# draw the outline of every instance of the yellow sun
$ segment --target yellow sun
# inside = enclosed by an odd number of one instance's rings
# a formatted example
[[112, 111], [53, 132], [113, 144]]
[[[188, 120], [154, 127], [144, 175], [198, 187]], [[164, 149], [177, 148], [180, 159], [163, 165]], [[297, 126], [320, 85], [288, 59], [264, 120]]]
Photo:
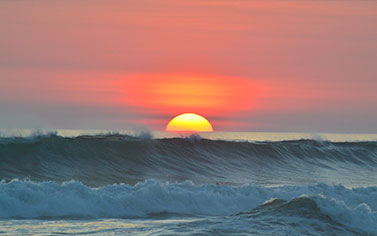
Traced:
[[194, 113], [184, 113], [173, 118], [168, 124], [166, 128], [166, 131], [187, 132], [212, 132], [213, 130], [212, 126], [208, 120], [202, 116], [199, 115]]

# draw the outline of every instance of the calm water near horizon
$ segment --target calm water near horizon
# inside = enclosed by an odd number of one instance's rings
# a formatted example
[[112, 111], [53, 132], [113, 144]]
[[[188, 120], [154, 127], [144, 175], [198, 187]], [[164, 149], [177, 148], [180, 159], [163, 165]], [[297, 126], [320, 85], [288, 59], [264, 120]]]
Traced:
[[[272, 141], [295, 140], [305, 139], [322, 140], [326, 140], [336, 142], [342, 142], [373, 141], [377, 141], [377, 134], [371, 133], [341, 133], [301, 132], [237, 132], [217, 131], [215, 132], [206, 132], [198, 133], [200, 137], [208, 139], [217, 140], [242, 141]], [[54, 129], [50, 130], [46, 129], [45, 130], [31, 129], [0, 129], [0, 137], [28, 137], [49, 134], [56, 134], [65, 137], [74, 137], [82, 135], [116, 134], [151, 137], [156, 138], [165, 138], [184, 137], [189, 136], [186, 134], [181, 134], [173, 132], [141, 130], [91, 130], [69, 129]]]

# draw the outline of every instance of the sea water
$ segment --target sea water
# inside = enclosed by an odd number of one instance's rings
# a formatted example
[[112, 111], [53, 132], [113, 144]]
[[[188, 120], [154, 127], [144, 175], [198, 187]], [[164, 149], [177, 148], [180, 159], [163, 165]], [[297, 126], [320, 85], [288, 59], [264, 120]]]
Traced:
[[28, 131], [2, 131], [0, 142], [0, 234], [13, 235], [59, 235], [63, 234], [78, 235], [86, 234], [93, 235], [377, 235], [377, 135], [274, 133], [211, 133], [187, 136], [174, 135], [162, 132], [126, 132], [108, 133], [100, 131], [59, 130], [55, 132], [42, 132], [32, 133]]

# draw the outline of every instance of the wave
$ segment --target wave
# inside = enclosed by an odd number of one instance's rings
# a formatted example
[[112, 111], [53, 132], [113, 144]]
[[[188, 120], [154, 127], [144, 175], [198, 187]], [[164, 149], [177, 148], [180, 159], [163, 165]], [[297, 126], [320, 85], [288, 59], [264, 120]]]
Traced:
[[377, 232], [377, 187], [356, 188], [348, 189], [341, 185], [328, 185], [322, 184], [298, 186], [265, 187], [254, 185], [233, 186], [214, 184], [196, 185], [189, 181], [178, 183], [172, 183], [149, 180], [135, 185], [119, 184], [113, 184], [98, 188], [93, 188], [76, 181], [58, 183], [50, 181], [46, 182], [39, 182], [12, 180], [13, 181], [0, 183], [0, 218], [5, 219], [21, 218], [26, 219], [43, 219], [66, 218], [70, 219], [93, 218], [125, 218], [165, 216], [170, 214], [192, 216], [226, 216], [233, 220], [241, 219], [260, 218], [265, 222], [276, 217], [294, 218], [318, 220], [335, 226], [348, 227], [354, 231], [365, 232], [373, 234]]
[[121, 135], [108, 135], [82, 136], [69, 138], [59, 136], [55, 134], [25, 138], [16, 137], [6, 138], [0, 138], [0, 178], [9, 181], [15, 178], [42, 181], [52, 180], [59, 182], [73, 180], [78, 180], [90, 186], [100, 186], [116, 183], [122, 183], [135, 184], [150, 178], [170, 181], [175, 180], [179, 181], [190, 180], [196, 183], [229, 183], [236, 184], [253, 183], [266, 185], [308, 183], [345, 183], [356, 186], [370, 183], [376, 183], [377, 177], [375, 173], [377, 166], [377, 142], [350, 142], [338, 143], [326, 141], [304, 140], [272, 142], [238, 142], [202, 139], [198, 136], [187, 138], [153, 139], [148, 136], [136, 137]]

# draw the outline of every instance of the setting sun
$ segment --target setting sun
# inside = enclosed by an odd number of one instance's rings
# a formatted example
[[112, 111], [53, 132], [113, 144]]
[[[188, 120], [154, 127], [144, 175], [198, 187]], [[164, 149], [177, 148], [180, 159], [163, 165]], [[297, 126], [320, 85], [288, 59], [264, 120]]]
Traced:
[[212, 132], [213, 130], [212, 126], [209, 121], [205, 118], [201, 116], [194, 113], [184, 113], [173, 118], [168, 124], [166, 128], [166, 131], [187, 132]]

